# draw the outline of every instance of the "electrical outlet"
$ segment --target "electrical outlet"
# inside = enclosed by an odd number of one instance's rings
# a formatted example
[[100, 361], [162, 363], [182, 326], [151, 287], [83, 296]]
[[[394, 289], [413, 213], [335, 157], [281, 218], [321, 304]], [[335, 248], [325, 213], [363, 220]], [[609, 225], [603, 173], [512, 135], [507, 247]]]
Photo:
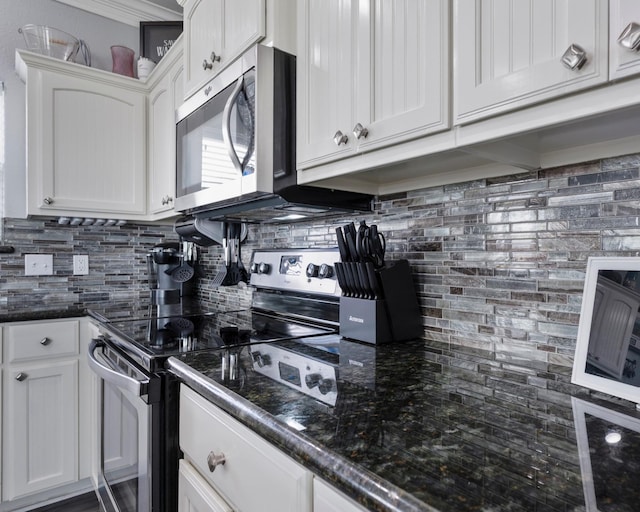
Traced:
[[25, 275], [53, 275], [53, 254], [25, 254]]
[[89, 266], [88, 255], [73, 255], [73, 275], [85, 275], [89, 274]]

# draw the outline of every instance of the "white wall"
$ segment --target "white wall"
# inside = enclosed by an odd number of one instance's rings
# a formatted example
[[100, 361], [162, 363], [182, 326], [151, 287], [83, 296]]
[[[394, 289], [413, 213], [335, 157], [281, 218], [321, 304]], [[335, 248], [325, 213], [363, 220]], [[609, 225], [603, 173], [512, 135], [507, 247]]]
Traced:
[[92, 67], [110, 70], [112, 65], [110, 50], [110, 46], [115, 44], [127, 46], [139, 53], [139, 29], [59, 3], [54, 0], [0, 0], [0, 79], [5, 85], [5, 157], [5, 208], [4, 212], [6, 217], [26, 217], [25, 156], [25, 86], [15, 73], [15, 48], [26, 49], [23, 37], [17, 30], [25, 24], [49, 25], [69, 33], [86, 42], [92, 53]]

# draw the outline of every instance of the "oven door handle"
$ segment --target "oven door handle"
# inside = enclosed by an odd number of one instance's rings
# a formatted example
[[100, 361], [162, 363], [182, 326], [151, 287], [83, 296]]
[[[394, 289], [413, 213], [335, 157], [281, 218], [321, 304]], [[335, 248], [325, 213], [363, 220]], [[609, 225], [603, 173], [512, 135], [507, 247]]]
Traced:
[[95, 351], [105, 345], [104, 341], [100, 339], [92, 339], [89, 345], [88, 352], [88, 364], [95, 374], [96, 374], [105, 381], [111, 383], [117, 388], [124, 389], [139, 397], [144, 396], [148, 394], [148, 387], [150, 380], [148, 379], [139, 380], [131, 377], [122, 372], [119, 368], [114, 366], [108, 367], [101, 363], [95, 355]]

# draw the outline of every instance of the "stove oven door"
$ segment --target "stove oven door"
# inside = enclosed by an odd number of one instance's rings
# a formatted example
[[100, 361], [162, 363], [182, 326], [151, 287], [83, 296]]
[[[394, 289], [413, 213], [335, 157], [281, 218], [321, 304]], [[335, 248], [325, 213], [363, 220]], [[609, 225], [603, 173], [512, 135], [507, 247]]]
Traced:
[[150, 512], [152, 508], [151, 469], [153, 452], [152, 443], [152, 420], [154, 413], [155, 402], [152, 391], [155, 387], [154, 376], [146, 373], [123, 354], [102, 339], [92, 340], [89, 351], [89, 367], [100, 377], [99, 396], [99, 416], [97, 438], [99, 445], [99, 469], [97, 481], [98, 491], [103, 511], [112, 512]]

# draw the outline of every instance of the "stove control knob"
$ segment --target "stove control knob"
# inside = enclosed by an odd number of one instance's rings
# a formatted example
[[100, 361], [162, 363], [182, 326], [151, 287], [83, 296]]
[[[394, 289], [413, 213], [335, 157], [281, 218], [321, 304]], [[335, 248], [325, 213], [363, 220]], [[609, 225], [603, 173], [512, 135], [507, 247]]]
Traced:
[[331, 265], [326, 264], [322, 264], [319, 269], [318, 276], [318, 277], [322, 279], [325, 278], [330, 278], [332, 277], [334, 273], [333, 268]]
[[270, 356], [265, 354], [264, 355], [259, 352], [256, 351], [251, 354], [253, 360], [256, 365], [260, 368], [267, 366], [270, 366], [271, 362]]
[[262, 262], [258, 264], [258, 274], [269, 274], [271, 270], [271, 266], [268, 263]]
[[319, 386], [319, 384], [322, 379], [322, 378], [321, 374], [315, 373], [311, 373], [313, 374], [307, 374], [305, 377], [305, 383], [309, 389], [313, 389], [314, 387]]
[[321, 379], [318, 385], [318, 388], [321, 394], [325, 395], [330, 392], [334, 389], [334, 381], [331, 379]]
[[271, 268], [269, 264], [264, 262], [259, 263], [255, 262], [253, 262], [250, 267], [250, 272], [252, 273], [263, 274], [269, 274]]
[[307, 266], [306, 271], [306, 276], [310, 278], [317, 277], [318, 277], [319, 271], [319, 267], [315, 264], [311, 263]]

